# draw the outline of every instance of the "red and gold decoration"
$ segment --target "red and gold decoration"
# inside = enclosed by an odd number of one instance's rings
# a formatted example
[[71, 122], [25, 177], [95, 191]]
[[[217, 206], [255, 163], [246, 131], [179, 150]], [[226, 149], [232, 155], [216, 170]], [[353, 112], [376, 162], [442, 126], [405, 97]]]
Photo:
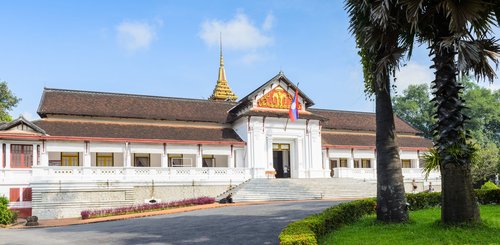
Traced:
[[[286, 91], [286, 90], [279, 86], [278, 86], [272, 90], [259, 99], [257, 102], [258, 107], [266, 108], [283, 109], [289, 109], [291, 104], [293, 100], [293, 96]], [[297, 109], [302, 109], [301, 103], [297, 103]]]

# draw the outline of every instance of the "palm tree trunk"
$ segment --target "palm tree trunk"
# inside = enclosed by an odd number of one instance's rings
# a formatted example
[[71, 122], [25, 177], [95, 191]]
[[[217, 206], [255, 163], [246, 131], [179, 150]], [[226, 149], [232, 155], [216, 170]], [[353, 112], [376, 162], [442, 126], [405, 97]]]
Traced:
[[376, 96], [376, 138], [377, 160], [377, 220], [388, 222], [404, 222], [408, 220], [408, 215], [403, 178], [399, 154], [399, 149], [396, 140], [396, 136], [395, 125], [390, 92], [390, 81], [389, 76], [385, 76], [384, 86], [379, 88], [377, 84], [375, 90]]
[[[441, 218], [443, 223], [449, 224], [480, 221], [479, 209], [472, 184], [472, 178], [470, 168], [469, 150], [466, 140], [466, 133], [464, 125], [466, 117], [463, 113], [463, 102], [460, 95], [463, 88], [457, 81], [457, 69], [455, 61], [456, 52], [450, 47], [440, 47], [435, 43], [432, 48], [435, 55], [433, 59], [436, 77], [433, 88], [434, 99], [437, 112], [438, 121], [435, 130], [437, 138], [436, 143], [437, 148], [441, 161], [440, 167], [442, 179], [442, 209]], [[440, 36], [443, 38], [446, 34]], [[448, 29], [444, 25], [443, 28]]]

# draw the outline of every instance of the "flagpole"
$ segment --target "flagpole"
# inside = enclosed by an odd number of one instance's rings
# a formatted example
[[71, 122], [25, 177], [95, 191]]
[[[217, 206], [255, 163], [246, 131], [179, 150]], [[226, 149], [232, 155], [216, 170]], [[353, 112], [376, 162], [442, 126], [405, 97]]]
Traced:
[[288, 123], [289, 122], [289, 118], [288, 117], [286, 122], [284, 131], [286, 132]]

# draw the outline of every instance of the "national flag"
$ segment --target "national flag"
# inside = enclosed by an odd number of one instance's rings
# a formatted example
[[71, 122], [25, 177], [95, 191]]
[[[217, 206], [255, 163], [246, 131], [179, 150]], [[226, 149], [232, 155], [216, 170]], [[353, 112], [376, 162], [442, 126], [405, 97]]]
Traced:
[[298, 90], [296, 90], [295, 95], [290, 106], [289, 113], [290, 120], [293, 122], [299, 118], [299, 113], [297, 108], [298, 100]]

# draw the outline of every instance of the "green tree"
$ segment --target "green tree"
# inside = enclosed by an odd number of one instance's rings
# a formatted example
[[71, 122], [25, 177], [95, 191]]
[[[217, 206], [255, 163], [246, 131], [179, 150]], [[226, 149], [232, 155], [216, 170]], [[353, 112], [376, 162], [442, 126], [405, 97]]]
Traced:
[[440, 167], [442, 179], [442, 203], [441, 214], [442, 222], [448, 224], [480, 221], [479, 210], [472, 185], [471, 162], [474, 151], [472, 146], [467, 143], [467, 133], [465, 129], [465, 122], [467, 117], [464, 113], [464, 107], [461, 95], [463, 87], [457, 80], [457, 73], [465, 74], [472, 73], [478, 77], [493, 80], [495, 73], [490, 61], [497, 63], [499, 48], [494, 38], [489, 36], [494, 20], [495, 13], [499, 13], [500, 5], [497, 0], [445, 0], [441, 1], [423, 0], [401, 0], [406, 8], [407, 19], [412, 23], [412, 30], [416, 30], [420, 41], [428, 43], [436, 76], [432, 84], [434, 98], [432, 100], [436, 109], [437, 124], [434, 128], [435, 145], [440, 161]]
[[20, 98], [16, 97], [8, 87], [7, 82], [3, 81], [1, 82], [0, 83], [0, 121], [12, 121], [12, 119], [11, 115], [9, 115], [8, 111], [12, 110], [19, 103], [20, 99]]
[[500, 147], [500, 90], [492, 90], [485, 88], [479, 86], [469, 78], [465, 78], [463, 83], [465, 88], [463, 97], [465, 101], [465, 111], [470, 118], [466, 123], [466, 128], [471, 132], [471, 136], [480, 144], [491, 141]]
[[402, 118], [404, 120], [408, 122], [414, 127], [418, 129], [423, 132], [425, 138], [432, 138], [432, 126], [435, 122], [435, 119], [432, 117], [434, 113], [433, 110], [433, 106], [430, 100], [429, 88], [427, 84], [420, 84], [418, 85], [409, 85], [408, 88], [403, 91], [403, 95], [396, 95], [393, 100], [393, 106], [395, 114]]
[[[465, 121], [465, 128], [469, 133], [471, 137], [470, 141], [475, 147], [477, 152], [471, 163], [471, 169], [472, 179], [475, 186], [479, 186], [488, 179], [494, 179], [495, 174], [499, 172], [500, 166], [500, 143], [498, 139], [500, 130], [500, 90], [492, 90], [478, 86], [470, 77], [464, 77], [461, 81], [465, 87], [462, 97], [464, 98], [466, 107], [465, 111], [472, 119]], [[435, 119], [431, 117], [434, 109], [429, 101], [430, 90], [426, 84], [419, 85], [411, 85], [400, 95], [394, 97], [394, 110], [396, 114], [417, 128], [425, 132], [430, 132]]]
[[391, 76], [398, 67], [406, 51], [411, 49], [413, 42], [413, 36], [399, 30], [407, 29], [405, 17], [400, 5], [394, 0], [381, 1], [347, 0], [345, 4], [350, 20], [350, 31], [355, 36], [364, 71], [365, 85], [365, 91], [375, 95], [376, 107], [376, 138], [377, 160], [377, 219], [386, 222], [404, 222], [408, 220], [408, 211], [406, 205], [404, 185], [396, 136], [395, 125], [390, 93], [391, 83]]

